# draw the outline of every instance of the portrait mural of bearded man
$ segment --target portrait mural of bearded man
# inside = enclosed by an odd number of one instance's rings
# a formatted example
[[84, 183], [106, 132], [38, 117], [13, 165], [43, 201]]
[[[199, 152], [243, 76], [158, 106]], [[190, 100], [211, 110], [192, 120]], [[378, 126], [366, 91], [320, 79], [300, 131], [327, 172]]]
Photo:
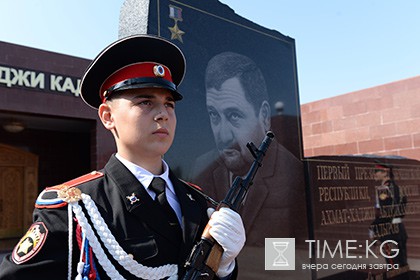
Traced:
[[[246, 231], [246, 244], [238, 258], [241, 269], [239, 273], [239, 279], [285, 279], [287, 275], [294, 279], [309, 279], [309, 271], [268, 271], [264, 269], [264, 250], [265, 238], [296, 238], [296, 246], [302, 244], [308, 233], [306, 210], [302, 141], [300, 130], [300, 110], [298, 93], [295, 45], [294, 39], [273, 30], [269, 30], [238, 15], [226, 5], [218, 1], [149, 1], [149, 6], [141, 11], [135, 12], [146, 5], [140, 5], [140, 1], [130, 0], [125, 3], [123, 10], [127, 16], [122, 20], [121, 29], [124, 33], [137, 32], [136, 26], [144, 26], [146, 31], [169, 39], [183, 50], [188, 63], [182, 90], [190, 94], [177, 108], [177, 117], [182, 125], [177, 126], [178, 133], [174, 140], [173, 148], [165, 154], [165, 159], [180, 176], [201, 187], [202, 191], [218, 202], [223, 200], [235, 177], [245, 175], [254, 159], [245, 144], [252, 142], [258, 147], [269, 129], [276, 135], [268, 150], [245, 199], [244, 205], [239, 209]], [[306, 246], [301, 246], [302, 256], [307, 257]], [[139, 15], [148, 14], [147, 23]], [[304, 261], [297, 258], [296, 263]], [[279, 111], [277, 104], [282, 104]]]
[[[223, 52], [213, 57], [208, 63], [205, 76], [207, 110], [216, 148], [198, 157], [193, 167], [193, 180], [202, 187], [204, 191], [218, 201], [224, 198], [235, 176], [245, 176], [254, 158], [246, 146], [247, 142], [259, 143], [271, 128], [271, 112], [265, 80], [259, 68], [249, 57], [233, 52]], [[263, 167], [256, 176], [246, 199], [246, 205], [241, 211], [247, 232], [247, 245], [256, 246], [263, 246], [265, 238], [274, 237], [294, 237], [298, 235], [300, 227], [297, 214], [304, 200], [302, 185], [304, 180], [302, 163], [289, 151], [276, 141], [270, 148], [264, 160]]]

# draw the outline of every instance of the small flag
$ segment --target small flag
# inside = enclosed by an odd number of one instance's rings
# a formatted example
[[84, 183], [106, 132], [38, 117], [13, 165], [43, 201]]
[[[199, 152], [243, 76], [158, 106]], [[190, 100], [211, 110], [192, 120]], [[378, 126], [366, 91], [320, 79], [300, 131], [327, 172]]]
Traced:
[[175, 20], [176, 21], [182, 21], [182, 9], [176, 6], [170, 5], [169, 4], [169, 9], [170, 9], [169, 13], [169, 17]]

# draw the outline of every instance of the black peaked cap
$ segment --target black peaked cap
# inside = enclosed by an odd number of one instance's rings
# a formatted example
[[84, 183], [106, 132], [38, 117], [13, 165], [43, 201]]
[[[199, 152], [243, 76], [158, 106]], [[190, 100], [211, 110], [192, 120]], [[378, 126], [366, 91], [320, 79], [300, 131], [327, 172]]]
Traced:
[[[151, 35], [134, 35], [117, 40], [108, 46], [100, 53], [96, 57], [87, 68], [82, 79], [80, 89], [82, 99], [93, 108], [97, 109], [102, 102], [100, 89], [105, 80], [112, 74], [118, 70], [128, 65], [141, 62], [153, 62], [165, 65], [171, 72], [172, 80], [177, 88], [184, 78], [186, 64], [184, 55], [177, 46], [163, 38]], [[178, 99], [183, 98], [180, 94], [176, 92], [179, 97]]]

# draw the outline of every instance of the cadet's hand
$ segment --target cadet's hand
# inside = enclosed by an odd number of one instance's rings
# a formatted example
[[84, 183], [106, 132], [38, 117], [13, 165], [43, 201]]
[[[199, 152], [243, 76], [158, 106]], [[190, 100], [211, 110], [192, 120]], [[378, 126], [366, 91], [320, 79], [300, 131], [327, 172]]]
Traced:
[[240, 215], [234, 211], [228, 208], [222, 208], [217, 211], [209, 207], [208, 212], [210, 219], [209, 224], [211, 227], [209, 231], [210, 235], [219, 243], [224, 250], [217, 274], [220, 277], [224, 277], [230, 274], [234, 270], [236, 257], [239, 253], [244, 245], [246, 239], [244, 226]]

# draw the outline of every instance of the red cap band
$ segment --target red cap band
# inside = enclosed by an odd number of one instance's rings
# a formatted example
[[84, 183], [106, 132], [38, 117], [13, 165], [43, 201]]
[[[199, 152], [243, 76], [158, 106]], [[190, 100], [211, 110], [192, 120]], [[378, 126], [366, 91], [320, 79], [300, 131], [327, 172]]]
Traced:
[[166, 66], [159, 64], [151, 62], [142, 62], [140, 63], [132, 64], [124, 67], [118, 70], [108, 77], [104, 82], [101, 87], [100, 92], [103, 103], [109, 95], [108, 94], [108, 89], [121, 82], [132, 79], [137, 78], [161, 78], [171, 83], [172, 83], [172, 78], [170, 70]]
[[375, 167], [375, 169], [381, 169], [385, 170], [389, 169], [389, 168], [385, 166], [380, 164], [376, 164]]

